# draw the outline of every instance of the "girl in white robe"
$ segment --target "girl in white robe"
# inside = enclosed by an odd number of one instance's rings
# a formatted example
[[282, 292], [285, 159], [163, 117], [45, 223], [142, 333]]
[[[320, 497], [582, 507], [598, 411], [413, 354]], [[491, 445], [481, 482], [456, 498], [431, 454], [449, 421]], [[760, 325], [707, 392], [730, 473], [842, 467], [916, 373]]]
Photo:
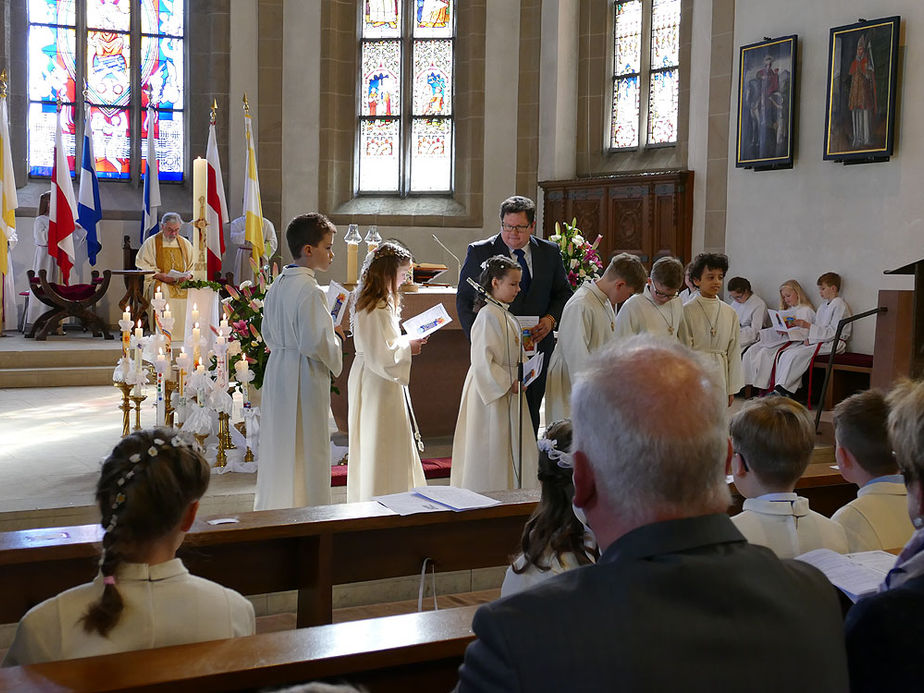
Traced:
[[270, 352], [263, 385], [262, 416], [257, 483], [254, 510], [286, 508], [331, 504], [331, 465], [329, 421], [331, 377], [339, 376], [342, 366], [342, 345], [335, 332], [326, 297], [315, 279], [315, 270], [327, 271], [333, 258], [331, 246], [336, 229], [322, 214], [305, 214], [293, 218], [286, 231], [287, 241], [295, 259], [269, 287], [263, 307], [262, 335]]
[[[802, 340], [779, 343], [777, 331], [771, 327], [761, 330], [761, 339], [745, 352], [742, 358], [742, 367], [745, 384], [766, 390], [770, 385], [777, 357], [780, 353], [794, 345], [799, 344]], [[815, 315], [814, 308], [798, 281], [791, 279], [780, 285], [780, 310], [795, 310], [795, 319], [812, 322]], [[771, 340], [768, 346], [761, 345], [766, 336]]]
[[479, 492], [517, 488], [538, 488], [537, 471], [538, 451], [523, 387], [518, 381], [518, 365], [524, 357], [518, 321], [506, 310], [518, 293], [521, 270], [516, 261], [504, 256], [495, 256], [486, 260], [480, 279], [481, 285], [491, 297], [478, 311], [471, 332], [471, 364], [464, 383], [453, 442], [450, 484]]
[[838, 322], [845, 317], [849, 317], [852, 313], [843, 298], [839, 297], [840, 276], [834, 273], [825, 273], [818, 280], [819, 293], [823, 301], [812, 321], [804, 321], [798, 324], [809, 332], [804, 344], [793, 345], [779, 354], [775, 374], [775, 389], [785, 395], [793, 395], [801, 386], [802, 376], [810, 366], [812, 359], [818, 356], [828, 356], [834, 347], [836, 353], [843, 353], [851, 333], [851, 324], [846, 324], [836, 345], [833, 342]]
[[349, 436], [347, 487], [347, 502], [370, 500], [375, 496], [408, 491], [426, 483], [410, 415], [409, 381], [412, 356], [418, 354], [426, 339], [412, 339], [402, 334], [399, 323], [400, 301], [398, 286], [409, 270], [412, 258], [407, 249], [387, 241], [368, 255], [353, 311], [353, 333], [356, 352], [348, 380]]
[[728, 303], [735, 311], [738, 317], [740, 333], [739, 342], [743, 353], [753, 344], [758, 341], [760, 330], [769, 326], [769, 318], [765, 301], [752, 292], [751, 283], [744, 277], [732, 277], [727, 284], [729, 297]]
[[103, 464], [96, 494], [104, 530], [99, 573], [93, 581], [68, 590], [33, 607], [21, 620], [2, 666], [22, 665], [252, 635], [255, 627], [254, 610], [250, 602], [235, 591], [189, 573], [175, 553], [195, 519], [200, 499], [207, 489], [211, 470], [193, 437], [167, 428], [136, 432], [122, 439]]

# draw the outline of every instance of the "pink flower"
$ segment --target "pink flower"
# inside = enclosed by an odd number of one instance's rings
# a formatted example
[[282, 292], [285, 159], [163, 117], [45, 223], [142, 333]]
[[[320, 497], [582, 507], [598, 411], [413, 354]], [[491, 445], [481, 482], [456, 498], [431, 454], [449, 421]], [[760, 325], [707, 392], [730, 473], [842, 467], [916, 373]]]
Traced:
[[230, 284], [226, 284], [226, 289], [231, 297], [235, 299], [240, 299], [240, 294], [234, 286]]

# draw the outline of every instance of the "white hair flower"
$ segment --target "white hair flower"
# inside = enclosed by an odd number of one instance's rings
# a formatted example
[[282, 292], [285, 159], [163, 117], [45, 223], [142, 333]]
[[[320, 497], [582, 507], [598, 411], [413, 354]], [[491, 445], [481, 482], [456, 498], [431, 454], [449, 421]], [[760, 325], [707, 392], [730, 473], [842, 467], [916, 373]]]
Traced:
[[557, 449], [557, 441], [547, 438], [542, 438], [537, 441], [537, 445], [540, 451], [545, 453], [550, 460], [556, 462], [559, 467], [568, 469], [573, 468], [573, 460], [570, 454]]

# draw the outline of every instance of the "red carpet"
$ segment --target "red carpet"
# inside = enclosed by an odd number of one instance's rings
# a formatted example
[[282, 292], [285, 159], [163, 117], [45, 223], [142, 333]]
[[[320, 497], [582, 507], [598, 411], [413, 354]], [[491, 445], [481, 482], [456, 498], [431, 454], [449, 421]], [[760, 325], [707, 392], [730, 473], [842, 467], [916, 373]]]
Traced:
[[[451, 458], [447, 457], [441, 458], [431, 458], [422, 460], [425, 475], [427, 479], [447, 478], [450, 476], [451, 464]], [[332, 480], [331, 483], [332, 487], [345, 486], [347, 481], [347, 465], [333, 465], [331, 469]]]

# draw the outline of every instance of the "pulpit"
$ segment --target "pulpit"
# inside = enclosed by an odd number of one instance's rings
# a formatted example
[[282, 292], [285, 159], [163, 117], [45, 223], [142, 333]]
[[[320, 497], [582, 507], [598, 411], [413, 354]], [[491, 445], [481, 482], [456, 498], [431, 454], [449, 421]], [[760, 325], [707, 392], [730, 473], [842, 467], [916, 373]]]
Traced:
[[879, 295], [879, 306], [889, 309], [877, 318], [874, 360], [870, 387], [886, 390], [900, 377], [920, 378], [924, 373], [924, 259], [887, 271], [888, 275], [914, 275], [914, 291], [880, 290]]

